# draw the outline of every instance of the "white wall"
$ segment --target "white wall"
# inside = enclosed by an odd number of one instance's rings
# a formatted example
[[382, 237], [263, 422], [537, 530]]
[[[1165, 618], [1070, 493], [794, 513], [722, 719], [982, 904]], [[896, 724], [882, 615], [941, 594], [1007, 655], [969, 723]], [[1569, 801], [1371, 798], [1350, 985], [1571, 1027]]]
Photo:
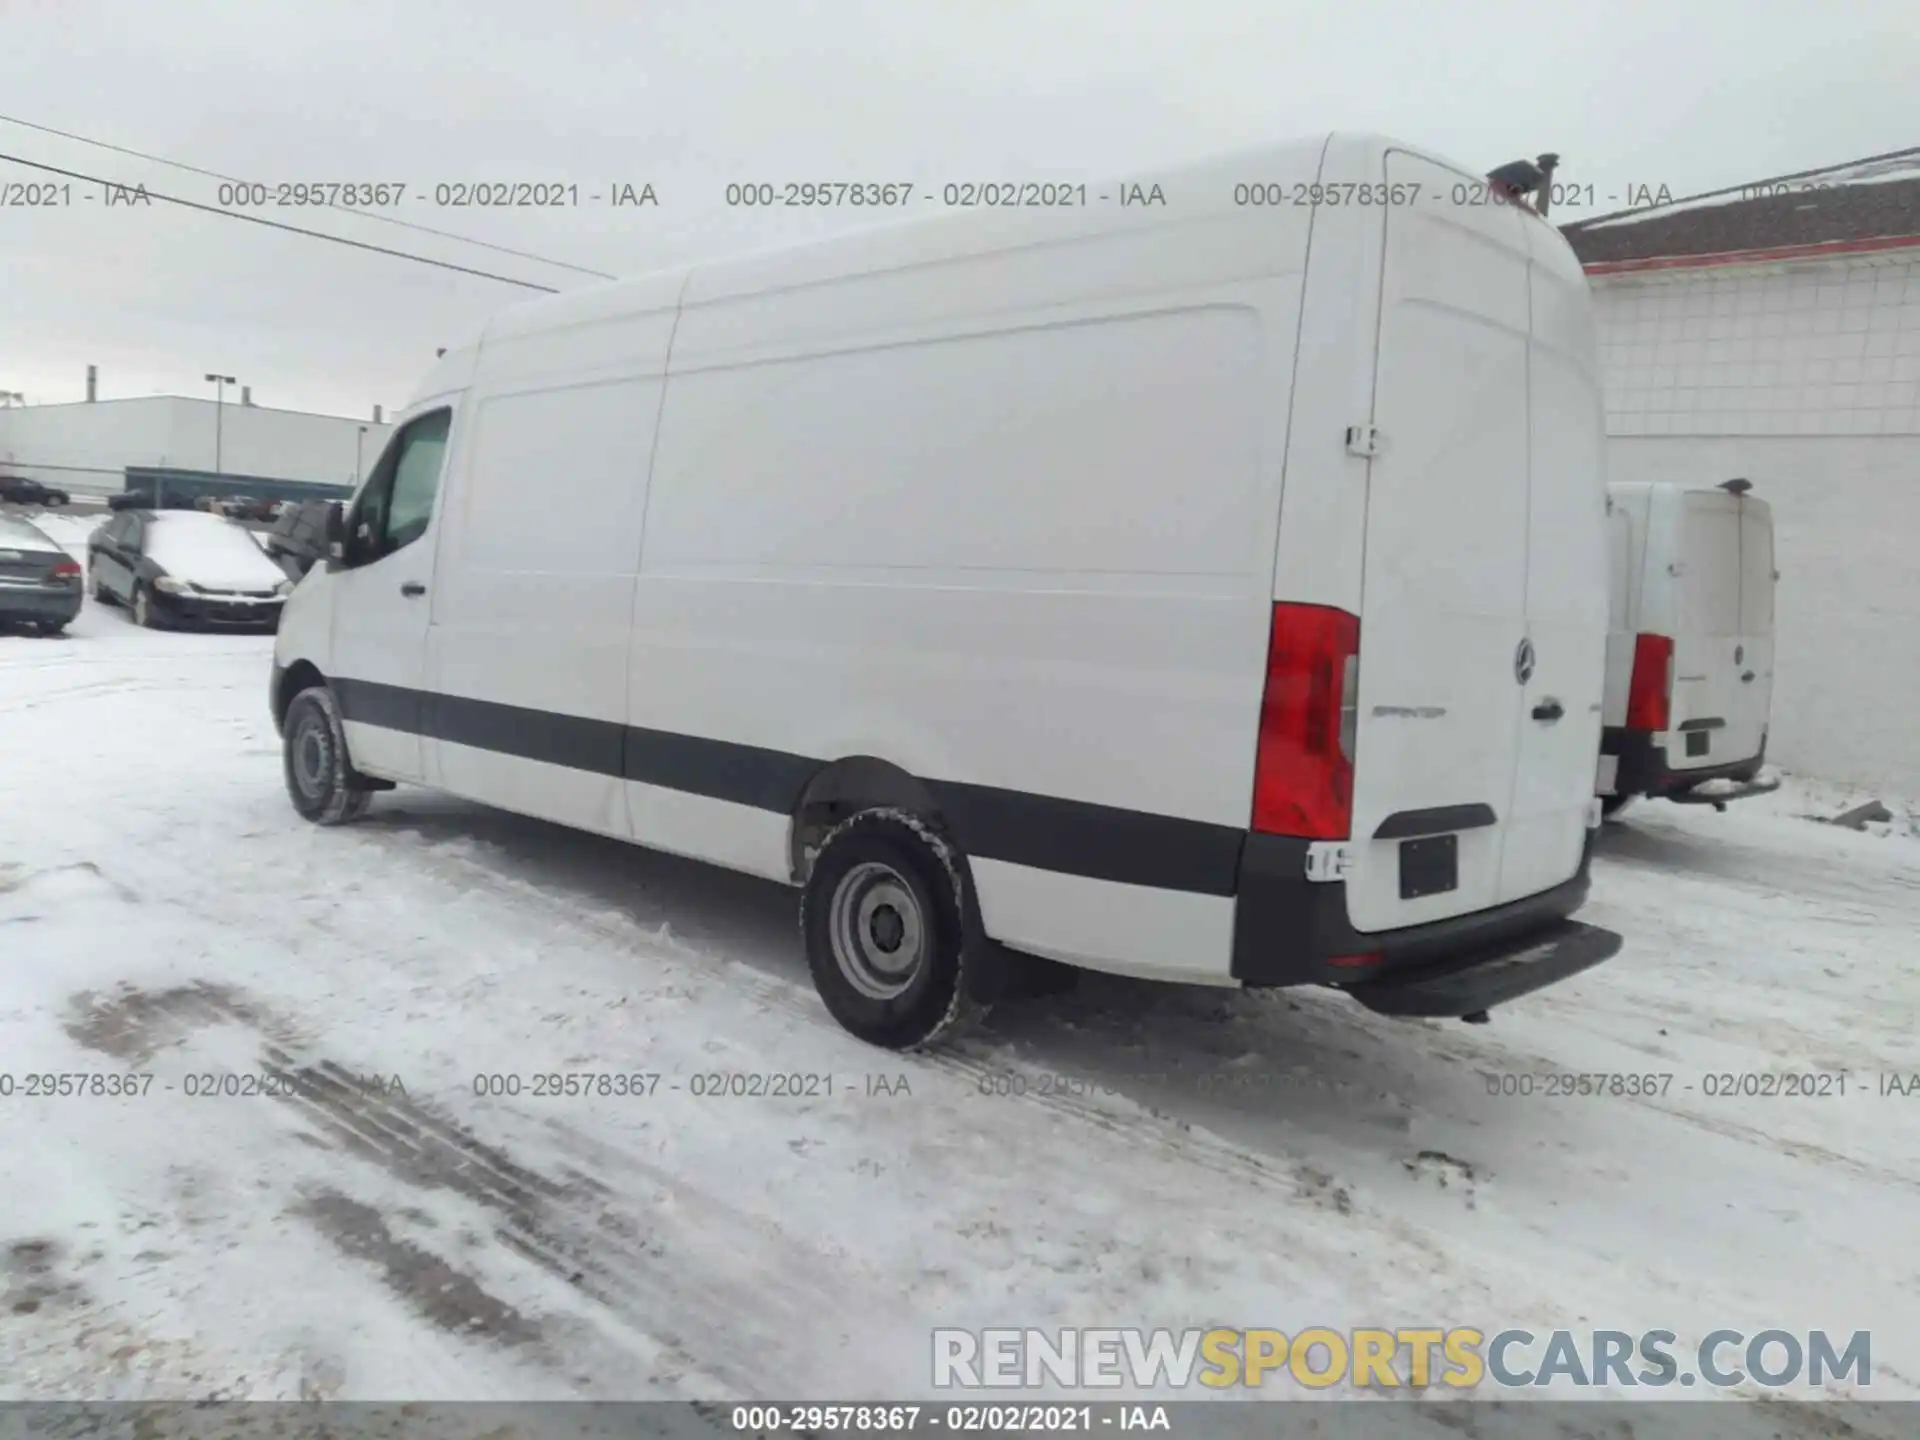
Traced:
[[1716, 483], [1735, 476], [1747, 477], [1775, 511], [1778, 567], [1776, 680], [1770, 758], [1794, 770], [1920, 797], [1920, 532], [1920, 435], [1870, 437], [1611, 437], [1608, 454], [1610, 478]]
[[[392, 428], [358, 420], [226, 403], [219, 407], [219, 468], [225, 473], [341, 484], [354, 483], [357, 430], [364, 423], [368, 428], [362, 448], [362, 466], [371, 468]], [[174, 399], [169, 440], [173, 466], [210, 471], [215, 468], [215, 404], [212, 400]]]
[[1778, 645], [1771, 757], [1796, 770], [1914, 796], [1920, 791], [1920, 467], [1920, 261], [1898, 251], [1886, 256], [1655, 276], [1594, 278], [1607, 395], [1610, 478], [1712, 483], [1745, 476], [1775, 509], [1779, 568]]
[[124, 488], [123, 468], [129, 463], [162, 463], [150, 457], [167, 452], [174, 400], [169, 397], [153, 397], [93, 405], [75, 404], [0, 409], [0, 461], [9, 473], [20, 474], [75, 493], [111, 493]]
[[[122, 488], [124, 466], [141, 465], [210, 471], [215, 468], [215, 402], [181, 397], [153, 397], [85, 403], [0, 409], [0, 459], [10, 471], [76, 491], [115, 491]], [[361, 453], [362, 468], [371, 468], [393, 427], [348, 418], [228, 404], [220, 405], [219, 469], [232, 474], [343, 484], [354, 481], [359, 426], [368, 426]]]
[[1609, 432], [1620, 435], [1867, 435], [1920, 433], [1920, 262], [1907, 251], [1869, 259], [1833, 260], [1733, 271], [1668, 272], [1666, 276], [1596, 277], [1594, 287], [1606, 383]]

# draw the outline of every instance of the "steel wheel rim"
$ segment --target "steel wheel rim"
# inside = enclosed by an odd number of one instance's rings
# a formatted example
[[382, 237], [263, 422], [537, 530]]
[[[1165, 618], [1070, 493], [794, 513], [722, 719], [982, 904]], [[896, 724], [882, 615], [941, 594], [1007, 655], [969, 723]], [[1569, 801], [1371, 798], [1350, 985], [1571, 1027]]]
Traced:
[[896, 870], [882, 863], [869, 861], [855, 866], [841, 879], [834, 892], [829, 918], [829, 940], [837, 967], [847, 982], [866, 998], [882, 1001], [898, 998], [915, 982], [926, 960], [928, 926], [912, 887]]
[[292, 747], [294, 778], [303, 795], [313, 799], [319, 799], [325, 792], [327, 774], [329, 769], [329, 747], [318, 721], [308, 720], [297, 730]]

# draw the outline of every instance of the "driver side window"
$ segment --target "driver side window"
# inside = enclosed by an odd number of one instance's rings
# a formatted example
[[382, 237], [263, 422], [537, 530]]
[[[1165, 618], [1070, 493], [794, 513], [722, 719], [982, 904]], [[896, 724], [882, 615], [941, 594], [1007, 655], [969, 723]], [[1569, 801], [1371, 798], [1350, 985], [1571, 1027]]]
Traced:
[[440, 479], [451, 422], [451, 411], [443, 409], [415, 418], [391, 440], [354, 508], [350, 529], [349, 558], [352, 564], [369, 564], [419, 539], [427, 530]]

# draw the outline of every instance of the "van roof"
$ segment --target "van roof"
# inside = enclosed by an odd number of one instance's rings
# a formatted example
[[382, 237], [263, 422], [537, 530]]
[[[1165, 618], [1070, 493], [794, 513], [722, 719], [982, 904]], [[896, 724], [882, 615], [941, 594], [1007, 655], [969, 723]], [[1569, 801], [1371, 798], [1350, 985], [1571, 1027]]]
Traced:
[[[1320, 175], [1322, 159], [1341, 151], [1339, 173], [1377, 173], [1380, 158], [1388, 148], [1411, 152], [1475, 180], [1483, 178], [1447, 159], [1380, 134], [1335, 131], [1240, 149], [1086, 186], [1088, 205], [1073, 208], [997, 207], [939, 210], [798, 243], [786, 243], [521, 302], [495, 313], [480, 340], [527, 334], [573, 324], [640, 314], [672, 306], [820, 282], [862, 272], [900, 269], [1070, 237], [1086, 238], [1128, 229], [1187, 225], [1234, 210], [1233, 185], [1243, 182], [1297, 183]], [[1137, 184], [1146, 193], [1157, 183], [1168, 201], [1164, 206], [1121, 205], [1119, 190]]]

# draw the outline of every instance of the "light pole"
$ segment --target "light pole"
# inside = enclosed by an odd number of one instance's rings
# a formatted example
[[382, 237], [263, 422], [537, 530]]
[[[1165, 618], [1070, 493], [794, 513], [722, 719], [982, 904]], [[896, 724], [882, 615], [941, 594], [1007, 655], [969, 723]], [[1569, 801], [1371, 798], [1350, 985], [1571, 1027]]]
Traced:
[[206, 382], [216, 384], [216, 435], [215, 474], [217, 478], [222, 472], [222, 417], [224, 386], [237, 383], [235, 377], [209, 373], [204, 378]]
[[364, 439], [369, 427], [365, 425], [360, 425], [357, 432], [356, 443], [356, 463], [354, 477], [355, 488], [358, 488], [362, 475], [362, 450]]

